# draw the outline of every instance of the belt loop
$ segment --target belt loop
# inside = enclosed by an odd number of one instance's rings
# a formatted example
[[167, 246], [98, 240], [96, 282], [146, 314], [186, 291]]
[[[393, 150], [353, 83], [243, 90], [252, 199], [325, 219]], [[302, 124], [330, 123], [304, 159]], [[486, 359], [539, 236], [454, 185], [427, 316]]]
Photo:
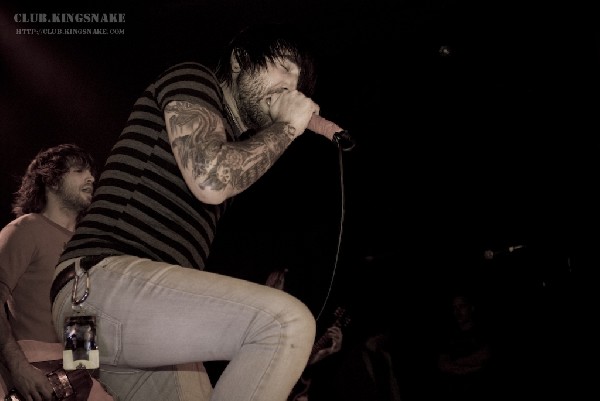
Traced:
[[[72, 292], [72, 305], [74, 308], [79, 306], [86, 300], [89, 295], [90, 289], [90, 284], [89, 271], [81, 269], [80, 263], [81, 257], [75, 261], [75, 274], [73, 287]], [[79, 279], [81, 275], [86, 275], [86, 286], [85, 291], [81, 298], [77, 299], [77, 290]]]

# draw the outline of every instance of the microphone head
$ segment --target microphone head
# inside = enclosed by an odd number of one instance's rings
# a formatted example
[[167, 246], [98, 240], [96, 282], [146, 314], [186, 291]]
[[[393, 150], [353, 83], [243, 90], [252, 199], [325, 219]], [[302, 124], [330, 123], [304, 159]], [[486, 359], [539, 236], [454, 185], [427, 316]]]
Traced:
[[349, 151], [353, 149], [356, 145], [356, 141], [352, 138], [347, 130], [341, 130], [343, 131], [336, 132], [333, 136], [333, 141], [338, 144], [339, 148], [343, 151]]

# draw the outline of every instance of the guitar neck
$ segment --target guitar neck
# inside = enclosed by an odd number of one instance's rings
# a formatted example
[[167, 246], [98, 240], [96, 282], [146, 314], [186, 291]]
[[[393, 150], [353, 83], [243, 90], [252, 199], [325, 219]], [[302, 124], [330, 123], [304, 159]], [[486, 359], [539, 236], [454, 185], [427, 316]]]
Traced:
[[[288, 397], [287, 401], [298, 401], [301, 396], [306, 396], [311, 383], [312, 370], [313, 366], [310, 364], [305, 367], [301, 377], [296, 384]], [[326, 348], [331, 340], [326, 330], [324, 334], [320, 336], [318, 340], [314, 344], [308, 360], [310, 362], [319, 351]], [[349, 324], [350, 318], [344, 317], [345, 311], [343, 307], [337, 307], [335, 314], [336, 320], [330, 327], [335, 327], [342, 328]]]
[[[309, 361], [313, 357], [321, 350], [327, 347], [328, 343], [332, 340], [327, 336], [327, 333], [325, 333], [314, 343], [310, 356]], [[340, 327], [339, 325], [335, 325], [336, 327]]]
[[[328, 336], [327, 329], [323, 335], [314, 343], [309, 359], [310, 360], [321, 350], [328, 347], [331, 340], [332, 339]], [[344, 316], [346, 312], [344, 308], [338, 307], [335, 313], [336, 319], [333, 324], [328, 327], [335, 327], [342, 328], [349, 323], [349, 319]]]

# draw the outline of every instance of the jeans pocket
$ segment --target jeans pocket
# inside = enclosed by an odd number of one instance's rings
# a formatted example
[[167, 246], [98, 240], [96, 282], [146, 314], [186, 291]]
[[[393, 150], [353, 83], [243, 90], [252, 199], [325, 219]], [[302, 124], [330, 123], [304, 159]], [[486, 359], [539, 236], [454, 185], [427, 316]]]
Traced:
[[[98, 345], [100, 353], [100, 363], [115, 366], [119, 364], [119, 359], [121, 355], [122, 347], [121, 339], [122, 323], [108, 314], [96, 311], [98, 326]], [[90, 308], [90, 312], [92, 312], [92, 308]]]

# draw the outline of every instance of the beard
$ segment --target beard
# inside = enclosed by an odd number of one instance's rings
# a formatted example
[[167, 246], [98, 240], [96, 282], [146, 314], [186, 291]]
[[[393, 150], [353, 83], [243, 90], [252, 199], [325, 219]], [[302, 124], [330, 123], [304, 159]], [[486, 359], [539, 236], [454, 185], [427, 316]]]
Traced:
[[267, 92], [266, 88], [262, 83], [259, 78], [253, 77], [249, 74], [245, 73], [241, 73], [238, 77], [237, 82], [237, 92], [234, 96], [237, 105], [240, 118], [247, 128], [259, 130], [271, 124], [272, 120], [269, 114], [264, 112], [260, 107], [260, 102]]
[[82, 195], [80, 189], [66, 185], [65, 186], [63, 182], [58, 189], [57, 193], [60, 199], [63, 206], [68, 209], [80, 214], [87, 210], [91, 203], [91, 198], [86, 195]]

